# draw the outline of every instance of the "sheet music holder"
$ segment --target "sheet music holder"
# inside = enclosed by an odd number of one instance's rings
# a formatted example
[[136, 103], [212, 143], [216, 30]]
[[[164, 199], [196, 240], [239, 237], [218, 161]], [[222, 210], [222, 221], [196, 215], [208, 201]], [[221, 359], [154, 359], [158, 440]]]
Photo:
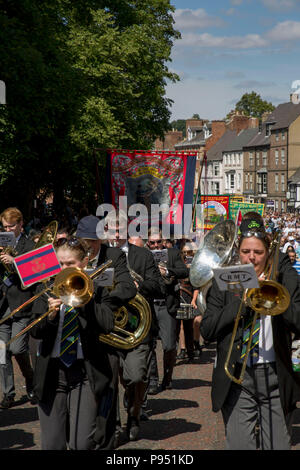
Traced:
[[213, 269], [215, 279], [220, 290], [223, 291], [236, 291], [243, 290], [249, 288], [258, 288], [259, 284], [257, 276], [253, 264], [249, 264], [239, 265], [222, 267]]
[[[106, 287], [110, 287], [113, 286], [114, 276], [114, 268], [107, 268], [106, 270], [94, 278], [93, 280], [96, 286]], [[86, 267], [85, 272], [90, 276], [99, 268], [87, 268]]]
[[0, 247], [14, 246], [15, 244], [16, 238], [14, 233], [12, 232], [0, 232]]
[[154, 257], [156, 263], [159, 264], [157, 263], [164, 261], [162, 262], [167, 262], [168, 260], [168, 251], [167, 249], [163, 249], [161, 250], [151, 250], [152, 253]]

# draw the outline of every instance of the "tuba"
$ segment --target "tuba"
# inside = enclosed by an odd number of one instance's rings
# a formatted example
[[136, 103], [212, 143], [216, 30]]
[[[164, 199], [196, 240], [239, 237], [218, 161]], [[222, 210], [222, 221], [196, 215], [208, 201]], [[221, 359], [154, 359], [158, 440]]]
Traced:
[[206, 308], [206, 295], [214, 275], [213, 270], [214, 269], [229, 263], [236, 237], [236, 225], [232, 220], [228, 219], [215, 225], [213, 229], [206, 233], [200, 247], [194, 257], [191, 264], [189, 277], [193, 287], [200, 290], [197, 299], [197, 306], [202, 315]]
[[[246, 289], [243, 294], [238, 313], [235, 320], [234, 326], [225, 364], [225, 371], [228, 377], [233, 381], [238, 384], [242, 383], [250, 350], [251, 342], [256, 321], [259, 315], [269, 315], [273, 316], [281, 314], [286, 311], [290, 303], [290, 294], [286, 288], [277, 282], [279, 254], [281, 232], [279, 230], [274, 236], [271, 244], [268, 261], [264, 271], [265, 280], [259, 280], [259, 288]], [[246, 351], [239, 377], [235, 377], [229, 370], [230, 366], [232, 352], [240, 320], [242, 317], [242, 308], [244, 304], [249, 307], [254, 311], [254, 315], [253, 319]]]

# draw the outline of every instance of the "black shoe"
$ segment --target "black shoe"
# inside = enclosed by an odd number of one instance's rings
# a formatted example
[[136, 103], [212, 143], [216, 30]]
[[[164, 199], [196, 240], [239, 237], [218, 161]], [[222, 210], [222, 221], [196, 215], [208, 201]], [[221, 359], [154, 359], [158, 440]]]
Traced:
[[155, 395], [159, 392], [159, 388], [157, 384], [150, 384], [147, 392], [148, 395]]
[[26, 390], [27, 396], [31, 404], [37, 404], [37, 400], [38, 401], [34, 393], [33, 388], [33, 383], [31, 379], [25, 379], [26, 386]]
[[189, 364], [193, 363], [194, 357], [195, 356], [191, 356], [189, 357], [188, 358], [187, 363]]
[[195, 341], [194, 344], [194, 357], [200, 357], [202, 354], [202, 346], [199, 344], [200, 343]]
[[184, 359], [186, 356], [186, 349], [181, 349], [179, 354], [177, 355], [177, 359]]
[[167, 390], [171, 390], [172, 388], [172, 381], [169, 381], [163, 380], [161, 385], [161, 389], [162, 391]]
[[139, 432], [140, 428], [139, 426], [139, 422], [136, 418], [128, 416], [127, 427], [127, 434], [129, 438], [130, 441], [135, 441], [137, 440], [139, 436]]
[[149, 417], [147, 411], [143, 409], [141, 409], [140, 416], [140, 420], [143, 421], [148, 421], [149, 419]]
[[14, 397], [12, 395], [11, 397], [4, 395], [4, 396], [0, 404], [0, 408], [3, 409], [7, 409], [11, 407], [13, 405], [14, 401]]

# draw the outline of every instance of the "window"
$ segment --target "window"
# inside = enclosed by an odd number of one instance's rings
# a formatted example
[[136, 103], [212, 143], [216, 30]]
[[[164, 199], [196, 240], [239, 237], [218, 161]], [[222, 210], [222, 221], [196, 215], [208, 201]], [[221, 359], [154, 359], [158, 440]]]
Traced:
[[284, 165], [285, 165], [285, 150], [283, 147], [281, 150], [281, 164]]
[[277, 129], [276, 132], [275, 137], [276, 141], [279, 141], [279, 132]]
[[234, 189], [235, 185], [234, 186], [235, 181], [233, 180], [235, 180], [234, 175], [232, 172], [230, 175], [230, 189]]
[[279, 154], [278, 150], [275, 150], [275, 165], [278, 166], [279, 160]]
[[281, 174], [281, 191], [284, 192], [285, 192], [285, 175], [283, 174]]
[[267, 194], [267, 175], [266, 173], [262, 173], [258, 175], [257, 188], [259, 194]]
[[281, 139], [284, 140], [285, 140], [285, 133], [283, 130], [281, 134]]
[[240, 190], [241, 188], [241, 175], [239, 172], [237, 176], [238, 177], [237, 182], [237, 189]]
[[272, 125], [268, 124], [266, 126], [266, 136], [270, 136], [271, 134], [271, 126]]
[[278, 192], [279, 190], [279, 178], [278, 174], [275, 174], [275, 191]]
[[214, 176], [219, 176], [220, 174], [219, 164], [215, 164], [214, 169]]
[[254, 166], [254, 163], [253, 152], [249, 152], [249, 165], [250, 167]]
[[265, 194], [267, 194], [267, 173], [263, 173], [262, 176], [262, 192]]
[[256, 155], [256, 159], [257, 167], [261, 166], [260, 165], [260, 152], [257, 152]]
[[216, 195], [220, 194], [220, 184], [219, 182], [215, 182], [214, 184], [215, 188], [215, 193]]
[[267, 159], [267, 151], [264, 151], [262, 154], [262, 163], [263, 167], [267, 167], [268, 166]]
[[250, 177], [250, 190], [253, 190], [253, 176], [251, 172]]

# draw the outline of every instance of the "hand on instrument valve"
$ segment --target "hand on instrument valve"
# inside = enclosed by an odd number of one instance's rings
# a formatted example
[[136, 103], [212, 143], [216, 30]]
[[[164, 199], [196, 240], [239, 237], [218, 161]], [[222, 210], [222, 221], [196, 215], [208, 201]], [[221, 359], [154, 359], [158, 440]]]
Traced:
[[14, 258], [10, 255], [5, 253], [0, 255], [0, 261], [5, 264], [13, 264]]
[[49, 309], [55, 309], [54, 311], [49, 314], [48, 318], [50, 319], [48, 320], [54, 320], [56, 316], [60, 309], [61, 303], [62, 305], [62, 300], [58, 298], [49, 297], [48, 301]]

